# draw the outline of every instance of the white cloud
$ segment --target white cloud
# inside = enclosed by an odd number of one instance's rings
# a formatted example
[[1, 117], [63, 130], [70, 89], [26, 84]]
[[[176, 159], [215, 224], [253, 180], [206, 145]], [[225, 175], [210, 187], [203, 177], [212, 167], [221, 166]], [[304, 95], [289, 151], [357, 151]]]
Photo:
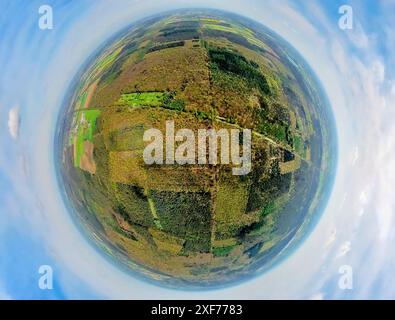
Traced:
[[347, 33], [349, 39], [357, 48], [362, 49], [368, 49], [370, 42], [370, 41], [367, 35], [364, 31], [360, 23], [354, 23], [354, 27], [352, 31]]
[[336, 229], [333, 229], [330, 234], [325, 243], [324, 248], [326, 248], [333, 244], [334, 243], [336, 239], [337, 231]]
[[12, 297], [8, 294], [4, 288], [4, 287], [0, 282], [0, 300], [12, 300]]
[[324, 300], [324, 293], [320, 292], [316, 294], [315, 294], [308, 299], [310, 300]]
[[351, 163], [352, 167], [353, 165], [354, 167], [357, 162], [359, 158], [359, 148], [357, 147], [356, 146], [352, 155]]
[[351, 243], [350, 241], [346, 241], [339, 247], [338, 252], [336, 256], [336, 258], [340, 258], [343, 257], [349, 253], [351, 249]]
[[19, 135], [19, 128], [20, 122], [19, 109], [18, 107], [14, 107], [9, 111], [8, 118], [8, 124], [9, 132], [11, 136], [13, 139], [17, 139]]
[[368, 203], [369, 199], [369, 190], [365, 190], [361, 192], [360, 197], [361, 204], [364, 205]]
[[385, 77], [385, 67], [382, 61], [378, 60], [377, 60], [373, 62], [372, 67], [371, 69], [374, 76], [374, 79], [380, 84], [384, 81]]
[[0, 293], [0, 300], [12, 300], [11, 296], [10, 296], [5, 293]]

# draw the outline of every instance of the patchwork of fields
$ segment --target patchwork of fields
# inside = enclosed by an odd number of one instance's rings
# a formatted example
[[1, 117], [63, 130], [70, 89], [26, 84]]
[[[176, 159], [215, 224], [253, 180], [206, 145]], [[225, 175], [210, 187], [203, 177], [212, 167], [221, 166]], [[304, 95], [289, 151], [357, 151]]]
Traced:
[[[189, 281], [211, 281], [215, 278], [228, 277], [229, 272], [244, 272], [246, 267], [274, 253], [296, 230], [295, 224], [300, 223], [305, 214], [301, 199], [310, 196], [316, 184], [315, 172], [321, 165], [311, 159], [312, 137], [318, 134], [312, 120], [320, 118], [313, 106], [313, 100], [306, 92], [303, 76], [296, 74], [284, 52], [274, 45], [271, 37], [256, 31], [232, 19], [201, 14], [187, 14], [167, 17], [132, 29], [103, 52], [84, 75], [71, 108], [72, 117], [65, 154], [70, 196], [76, 201], [85, 225], [95, 236], [110, 255], [119, 256], [129, 266], [136, 264], [166, 275]], [[149, 166], [144, 163], [142, 155], [146, 144], [143, 140], [144, 132], [152, 127], [165, 131], [165, 121], [173, 119], [178, 129], [187, 128], [196, 131], [202, 128], [218, 129], [247, 128], [253, 131], [252, 154], [253, 171], [247, 176], [233, 176], [231, 165], [157, 165]]]

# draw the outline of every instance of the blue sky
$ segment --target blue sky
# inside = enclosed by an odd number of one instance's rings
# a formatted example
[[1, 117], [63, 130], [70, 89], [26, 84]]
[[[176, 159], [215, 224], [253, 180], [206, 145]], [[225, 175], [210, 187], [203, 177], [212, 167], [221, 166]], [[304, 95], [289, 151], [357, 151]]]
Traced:
[[[305, 298], [324, 299], [395, 298], [395, 253], [392, 249], [395, 233], [395, 198], [392, 191], [395, 184], [395, 125], [395, 60], [392, 54], [395, 49], [395, 1], [312, 1], [194, 0], [150, 1], [129, 0], [107, 1], [35, 1], [1, 0], [0, 9], [0, 137], [0, 299], [129, 298], [133, 299], [152, 298], [246, 298]], [[52, 143], [57, 115], [67, 87], [84, 60], [108, 38], [128, 24], [155, 13], [182, 7], [213, 7], [235, 12], [256, 20], [277, 32], [297, 49], [316, 72], [332, 104], [339, 135], [339, 167], [332, 196], [323, 216], [311, 235], [295, 253], [275, 269], [252, 281], [228, 289], [199, 293], [163, 289], [128, 276], [106, 261], [86, 242], [72, 222], [62, 203], [54, 174]], [[45, 31], [38, 29], [38, 8], [43, 4], [50, 4], [54, 11], [54, 29]], [[354, 28], [345, 31], [338, 28], [338, 8], [345, 3], [351, 5], [354, 13]], [[54, 272], [54, 290], [42, 290], [38, 288], [39, 265], [52, 265]], [[353, 271], [353, 290], [341, 290], [338, 285], [340, 266], [351, 266]]]

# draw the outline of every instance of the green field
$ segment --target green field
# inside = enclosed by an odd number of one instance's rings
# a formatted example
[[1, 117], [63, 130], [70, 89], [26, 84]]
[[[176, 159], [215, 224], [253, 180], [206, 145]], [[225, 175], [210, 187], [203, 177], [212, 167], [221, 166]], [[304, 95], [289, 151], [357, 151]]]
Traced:
[[276, 123], [273, 124], [266, 121], [261, 124], [260, 132], [265, 135], [271, 137], [280, 142], [287, 143], [287, 138], [286, 129], [283, 125]]
[[162, 92], [145, 92], [141, 93], [134, 93], [122, 94], [121, 97], [118, 102], [120, 104], [125, 104], [129, 106], [137, 107], [141, 106], [152, 107], [159, 107], [163, 105], [166, 97], [166, 94]]
[[112, 53], [105, 57], [100, 61], [97, 64], [96, 68], [100, 70], [102, 70], [111, 65], [114, 61], [120, 52], [121, 52], [122, 48], [119, 48]]
[[127, 105], [133, 107], [161, 107], [172, 110], [179, 111], [184, 111], [185, 107], [185, 103], [183, 100], [175, 99], [175, 92], [137, 92], [135, 93], [122, 94], [120, 98], [117, 103], [121, 105]]
[[203, 28], [219, 31], [224, 32], [231, 33], [235, 34], [244, 38], [253, 45], [255, 45], [261, 48], [268, 49], [267, 45], [260, 40], [256, 38], [254, 34], [250, 29], [236, 25], [232, 25], [226, 26], [218, 24], [216, 24], [212, 22], [208, 22], [203, 25]]
[[214, 256], [221, 257], [227, 256], [233, 249], [237, 247], [237, 245], [230, 245], [232, 246], [221, 247], [213, 248], [212, 251]]
[[75, 167], [79, 167], [81, 158], [84, 152], [84, 141], [91, 141], [92, 143], [94, 133], [96, 128], [96, 121], [99, 116], [101, 112], [98, 110], [86, 110], [84, 111], [78, 111], [76, 112], [79, 125], [78, 126], [76, 138], [76, 152], [74, 162]]

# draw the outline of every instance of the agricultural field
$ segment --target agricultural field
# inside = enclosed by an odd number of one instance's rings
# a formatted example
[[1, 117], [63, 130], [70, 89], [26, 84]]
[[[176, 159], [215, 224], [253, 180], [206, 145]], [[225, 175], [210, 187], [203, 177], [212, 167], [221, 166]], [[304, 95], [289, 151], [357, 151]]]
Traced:
[[166, 94], [162, 92], [144, 92], [142, 93], [136, 93], [122, 94], [121, 97], [118, 101], [119, 104], [125, 104], [129, 106], [135, 107], [144, 106], [158, 107], [162, 107], [166, 98]]
[[83, 111], [77, 111], [75, 115], [76, 119], [75, 120], [77, 123], [74, 129], [74, 134], [70, 136], [70, 144], [73, 145], [73, 152], [74, 166], [78, 168], [84, 169], [84, 167], [88, 171], [92, 171], [92, 169], [87, 167], [85, 159], [88, 158], [88, 162], [93, 162], [92, 156], [93, 146], [92, 144], [93, 140], [93, 136], [96, 129], [96, 121], [100, 114], [100, 110], [85, 110]]

